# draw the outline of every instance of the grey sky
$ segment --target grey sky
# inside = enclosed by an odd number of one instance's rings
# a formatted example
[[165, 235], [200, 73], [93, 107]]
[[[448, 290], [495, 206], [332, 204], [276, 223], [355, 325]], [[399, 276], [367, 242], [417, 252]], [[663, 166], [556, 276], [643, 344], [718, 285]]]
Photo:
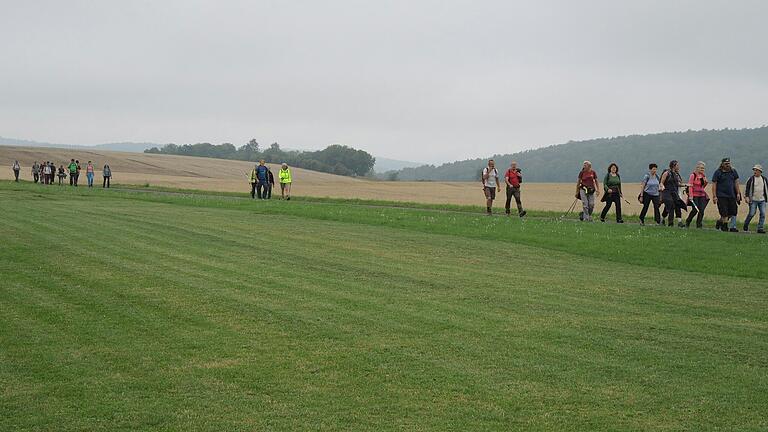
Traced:
[[578, 139], [671, 130], [759, 126], [767, 123], [768, 103], [768, 2], [764, 1], [437, 1], [94, 1], [0, 0], [0, 135], [44, 141], [89, 144], [118, 141], [243, 143], [255, 136], [263, 145], [276, 141], [289, 148], [321, 148], [332, 143], [347, 144], [385, 157], [432, 162], [485, 156]]

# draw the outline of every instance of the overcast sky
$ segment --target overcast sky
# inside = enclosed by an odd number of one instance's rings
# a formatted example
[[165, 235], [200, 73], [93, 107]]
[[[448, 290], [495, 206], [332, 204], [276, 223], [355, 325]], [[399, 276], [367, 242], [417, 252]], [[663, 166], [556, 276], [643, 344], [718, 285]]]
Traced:
[[509, 1], [400, 0], [396, 1], [223, 1], [164, 0], [142, 1], [69, 1], [0, 0], [0, 136], [73, 144], [93, 144], [118, 141], [244, 143], [254, 136], [264, 145], [278, 140], [283, 147], [313, 149], [340, 142], [379, 156], [427, 162], [447, 161], [514, 151], [580, 139], [673, 130], [753, 127], [768, 124], [768, 0], [692, 1]]

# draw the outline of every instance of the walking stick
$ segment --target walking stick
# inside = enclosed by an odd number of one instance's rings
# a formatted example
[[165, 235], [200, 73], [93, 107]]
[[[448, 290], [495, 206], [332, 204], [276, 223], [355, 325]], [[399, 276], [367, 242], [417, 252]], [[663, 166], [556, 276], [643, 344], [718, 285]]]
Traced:
[[579, 198], [575, 198], [573, 202], [569, 208], [560, 218], [561, 220], [565, 218], [567, 216], [574, 211], [577, 201], [578, 203]]

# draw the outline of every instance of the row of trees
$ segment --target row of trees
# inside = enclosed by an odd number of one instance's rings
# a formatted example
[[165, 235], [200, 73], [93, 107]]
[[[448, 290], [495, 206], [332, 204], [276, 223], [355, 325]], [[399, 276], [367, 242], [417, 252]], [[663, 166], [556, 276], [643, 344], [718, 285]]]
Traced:
[[145, 153], [182, 155], [204, 157], [251, 161], [255, 162], [263, 159], [271, 163], [280, 163], [284, 162], [292, 166], [317, 171], [346, 176], [365, 176], [371, 173], [376, 159], [365, 151], [341, 145], [331, 145], [320, 151], [288, 151], [281, 149], [278, 143], [273, 143], [267, 149], [262, 149], [256, 139], [252, 139], [246, 144], [237, 149], [231, 142], [218, 145], [208, 143], [188, 144], [183, 145], [169, 144], [165, 145], [160, 148], [154, 147], [145, 151]]
[[[623, 180], [629, 182], [640, 181], [651, 162], [657, 163], [662, 170], [672, 160], [678, 160], [684, 173], [690, 172], [699, 160], [706, 162], [708, 174], [719, 166], [721, 158], [729, 157], [742, 176], [748, 176], [753, 163], [768, 163], [768, 126], [751, 129], [735, 129], [688, 131], [594, 139], [551, 146], [517, 153], [492, 156], [500, 172], [504, 171], [512, 160], [517, 160], [522, 168], [525, 180], [529, 182], [574, 182], [584, 160], [591, 160], [596, 171], [603, 174], [610, 163], [617, 162]], [[479, 181], [480, 174], [488, 158], [447, 163], [439, 166], [429, 165], [381, 174], [380, 178], [391, 180], [463, 181]]]

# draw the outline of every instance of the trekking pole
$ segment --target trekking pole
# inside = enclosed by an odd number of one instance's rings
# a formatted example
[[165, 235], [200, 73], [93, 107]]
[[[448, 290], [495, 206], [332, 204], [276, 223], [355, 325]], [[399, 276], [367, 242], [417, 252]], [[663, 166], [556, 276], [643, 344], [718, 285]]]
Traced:
[[577, 198], [576, 198], [568, 209], [560, 218], [560, 219], [564, 219], [567, 216], [574, 211], [576, 204], [579, 199]]

